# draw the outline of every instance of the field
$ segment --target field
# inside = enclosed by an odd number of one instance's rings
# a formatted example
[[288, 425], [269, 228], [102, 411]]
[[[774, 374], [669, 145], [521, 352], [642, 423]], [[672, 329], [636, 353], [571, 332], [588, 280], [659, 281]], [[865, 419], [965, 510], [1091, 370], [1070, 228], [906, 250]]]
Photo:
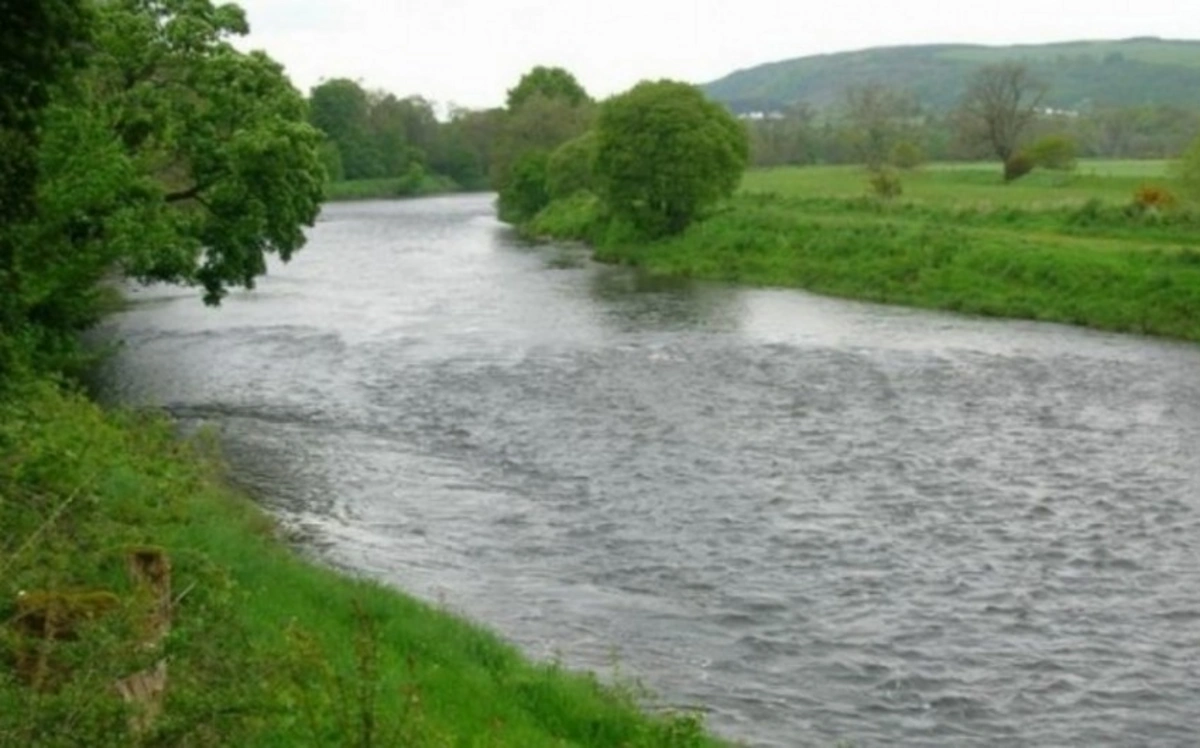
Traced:
[[[901, 174], [903, 202], [939, 206], [1009, 206], [1035, 210], [1050, 207], [1077, 206], [1091, 199], [1117, 204], [1128, 202], [1134, 191], [1144, 184], [1164, 184], [1168, 182], [1168, 163], [1164, 161], [1082, 161], [1072, 175], [1039, 170], [1014, 183], [1005, 184], [1000, 180], [1000, 164], [975, 163], [933, 164], [921, 169]], [[788, 198], [843, 198], [860, 197], [868, 194], [867, 175], [860, 166], [763, 169], [747, 172], [742, 191], [756, 194], [769, 193]]]
[[1200, 213], [1184, 202], [1149, 204], [1135, 200], [1135, 190], [1148, 185], [1172, 188], [1164, 162], [1087, 162], [1074, 174], [1036, 173], [1014, 184], [1001, 184], [998, 167], [987, 165], [936, 166], [902, 175], [903, 195], [889, 200], [872, 196], [864, 170], [848, 167], [787, 168], [748, 173], [740, 194], [677, 237], [641, 243], [602, 218], [595, 199], [575, 198], [550, 205], [526, 230], [533, 235], [589, 240], [600, 260], [638, 266], [652, 274], [708, 279], [750, 285], [799, 287], [836, 296], [994, 316], [1034, 319], [1200, 341]]

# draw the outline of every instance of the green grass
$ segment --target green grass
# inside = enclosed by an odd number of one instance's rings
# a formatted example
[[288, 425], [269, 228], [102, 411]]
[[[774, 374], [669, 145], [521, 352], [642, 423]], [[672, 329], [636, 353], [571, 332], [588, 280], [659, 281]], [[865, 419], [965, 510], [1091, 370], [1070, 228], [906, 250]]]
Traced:
[[409, 177], [339, 181], [326, 184], [326, 199], [330, 201], [344, 201], [378, 199], [392, 199], [450, 193], [461, 191], [461, 187], [450, 178], [439, 175], [425, 174], [419, 182], [414, 183], [413, 179]]
[[[0, 628], [0, 745], [507, 746], [715, 746], [693, 717], [642, 712], [634, 690], [604, 686], [594, 677], [524, 660], [512, 647], [480, 628], [378, 584], [356, 580], [299, 558], [279, 540], [277, 528], [252, 504], [225, 484], [205, 442], [180, 442], [165, 419], [152, 415], [107, 412], [44, 381], [10, 386], [0, 399]], [[172, 627], [161, 648], [143, 647], [153, 600], [129, 579], [125, 560], [133, 548], [165, 554], [171, 564]], [[168, 657], [169, 684], [163, 712], [146, 735], [131, 735], [128, 710], [111, 684]], [[58, 600], [55, 616], [60, 636], [29, 631], [31, 601]]]
[[[1136, 189], [1144, 184], [1167, 183], [1167, 161], [1083, 161], [1073, 175], [1041, 170], [1013, 183], [1003, 184], [999, 164], [974, 163], [960, 164], [935, 164], [901, 175], [904, 191], [902, 202], [946, 206], [980, 205], [1009, 206], [1030, 209], [1079, 204], [1095, 199], [1115, 204], [1127, 203]], [[867, 175], [860, 166], [826, 166], [818, 167], [761, 169], [747, 172], [742, 190], [749, 193], [769, 193], [791, 198], [859, 197], [867, 194]]]
[[746, 175], [742, 193], [676, 238], [651, 242], [637, 241], [604, 220], [598, 202], [579, 198], [553, 204], [525, 229], [530, 235], [585, 239], [594, 244], [598, 260], [634, 265], [656, 275], [709, 279], [749, 285], [798, 287], [837, 296], [986, 315], [1035, 319], [1200, 341], [1200, 251], [1200, 214], [1191, 208], [1148, 209], [1135, 206], [1131, 195], [1147, 174], [1162, 174], [1163, 164], [1113, 164], [1110, 175], [1044, 175], [1003, 186], [995, 173], [974, 168], [934, 168], [904, 175], [904, 197], [886, 202], [867, 195], [866, 173], [859, 169], [831, 167], [758, 171]]

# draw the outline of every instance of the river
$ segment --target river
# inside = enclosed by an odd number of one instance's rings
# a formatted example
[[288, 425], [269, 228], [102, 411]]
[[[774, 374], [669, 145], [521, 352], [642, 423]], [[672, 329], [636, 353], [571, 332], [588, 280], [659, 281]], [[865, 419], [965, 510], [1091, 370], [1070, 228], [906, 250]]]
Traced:
[[898, 746], [1195, 745], [1200, 737], [1200, 348], [1190, 345], [1034, 323], [977, 319], [829, 299], [798, 292], [653, 280], [626, 269], [593, 264], [578, 246], [522, 246], [494, 218], [489, 197], [330, 204], [297, 258], [213, 311], [193, 291], [156, 287], [132, 290], [132, 307], [107, 321], [99, 336], [125, 342], [103, 371], [102, 391], [110, 401], [164, 406], [185, 424], [216, 427], [236, 477], [330, 562], [369, 574], [484, 623], [536, 656], [644, 680], [667, 704], [702, 708], [715, 731], [753, 746]]

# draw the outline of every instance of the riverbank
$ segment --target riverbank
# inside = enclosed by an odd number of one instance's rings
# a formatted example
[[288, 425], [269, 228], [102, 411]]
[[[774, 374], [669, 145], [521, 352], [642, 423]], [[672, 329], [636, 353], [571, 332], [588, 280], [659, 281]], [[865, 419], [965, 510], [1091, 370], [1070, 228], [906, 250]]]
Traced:
[[296, 556], [264, 513], [225, 483], [210, 439], [179, 440], [167, 419], [151, 414], [109, 412], [46, 381], [12, 383], [0, 398], [0, 625], [0, 745], [301, 745], [688, 746], [715, 745], [692, 717], [643, 713], [633, 690], [602, 686], [595, 677], [528, 662], [497, 636], [379, 584], [347, 577]]
[[902, 199], [884, 200], [866, 195], [866, 176], [857, 172], [859, 195], [839, 190], [854, 176], [846, 169], [794, 169], [750, 173], [740, 194], [677, 237], [653, 242], [630, 242], [600, 214], [599, 202], [582, 195], [552, 204], [521, 231], [530, 236], [590, 241], [597, 260], [637, 266], [654, 275], [688, 277], [751, 285], [795, 287], [835, 296], [984, 315], [1075, 324], [1108, 330], [1200, 341], [1200, 213], [1175, 206], [1135, 200], [1134, 194], [1148, 179], [1127, 175], [1044, 176], [1011, 192], [992, 175], [961, 169], [901, 177], [921, 187]]
[[327, 183], [325, 196], [327, 201], [350, 201], [357, 200], [410, 198], [459, 193], [471, 191], [447, 176], [423, 173], [418, 180], [408, 177], [338, 181]]

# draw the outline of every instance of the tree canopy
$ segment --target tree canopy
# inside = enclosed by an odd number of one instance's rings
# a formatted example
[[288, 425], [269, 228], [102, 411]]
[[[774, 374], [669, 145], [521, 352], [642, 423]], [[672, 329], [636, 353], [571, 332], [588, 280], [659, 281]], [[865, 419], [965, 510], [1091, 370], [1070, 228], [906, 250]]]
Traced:
[[[321, 135], [307, 123], [306, 104], [276, 63], [260, 52], [241, 53], [230, 40], [249, 31], [243, 12], [234, 5], [217, 6], [207, 0], [114, 0], [89, 6], [90, 44], [73, 46], [85, 59], [73, 78], [51, 86], [40, 118], [32, 208], [5, 228], [6, 305], [9, 309], [5, 335], [19, 323], [30, 347], [50, 357], [69, 348], [72, 333], [96, 320], [98, 280], [117, 268], [139, 279], [201, 286], [206, 302], [217, 303], [230, 287], [250, 287], [266, 269], [266, 255], [274, 253], [286, 260], [305, 242], [303, 227], [314, 222], [322, 198], [324, 171], [317, 153]], [[16, 69], [13, 52], [5, 47], [2, 70]], [[45, 8], [70, 8], [70, 3], [34, 3]]]
[[580, 106], [590, 100], [585, 90], [571, 73], [560, 67], [537, 66], [522, 76], [516, 87], [508, 91], [506, 104], [510, 112], [517, 110], [534, 96], [541, 96], [550, 99], [561, 99], [571, 106]]
[[650, 237], [680, 232], [703, 210], [735, 191], [748, 160], [748, 143], [745, 129], [725, 108], [707, 99], [696, 87], [684, 83], [662, 80], [642, 83], [603, 104], [597, 122], [595, 168], [599, 194], [615, 216], [629, 221], [638, 231]]

